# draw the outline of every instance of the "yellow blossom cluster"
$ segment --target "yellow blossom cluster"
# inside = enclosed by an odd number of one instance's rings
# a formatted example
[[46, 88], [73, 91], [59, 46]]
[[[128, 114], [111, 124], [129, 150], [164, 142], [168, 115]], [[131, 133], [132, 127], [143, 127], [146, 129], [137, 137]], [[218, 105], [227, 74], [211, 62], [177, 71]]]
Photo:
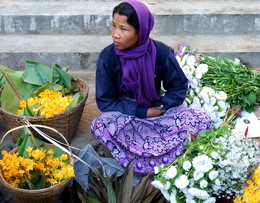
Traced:
[[59, 157], [54, 157], [54, 151], [51, 149], [47, 151], [43, 149], [33, 149], [32, 147], [28, 147], [26, 150], [29, 154], [29, 158], [25, 158], [20, 156], [16, 153], [11, 154], [5, 151], [2, 151], [3, 156], [4, 155], [2, 160], [0, 160], [0, 165], [4, 179], [8, 182], [15, 187], [24, 188], [28, 184], [33, 184], [29, 181], [33, 178], [32, 171], [38, 171], [41, 176], [45, 178], [45, 182], [54, 185], [59, 183], [63, 180], [69, 178], [74, 177], [74, 170], [72, 165], [66, 163], [66, 160], [68, 160], [68, 155], [64, 154]]
[[254, 173], [252, 177], [253, 181], [249, 180], [247, 182], [248, 186], [244, 189], [244, 193], [233, 202], [236, 203], [260, 203], [260, 163], [258, 167], [254, 172]]
[[[41, 116], [48, 118], [54, 117], [55, 114], [59, 113], [64, 112], [72, 101], [74, 97], [68, 96], [63, 96], [61, 92], [47, 89], [46, 89], [40, 93], [39, 96], [34, 97], [30, 98], [26, 101], [20, 101], [19, 106], [20, 109], [17, 112], [18, 115], [22, 110], [22, 109], [26, 107], [27, 103], [28, 107], [32, 106], [36, 105], [36, 107], [32, 109], [36, 115]], [[40, 105], [38, 107], [36, 104]]]

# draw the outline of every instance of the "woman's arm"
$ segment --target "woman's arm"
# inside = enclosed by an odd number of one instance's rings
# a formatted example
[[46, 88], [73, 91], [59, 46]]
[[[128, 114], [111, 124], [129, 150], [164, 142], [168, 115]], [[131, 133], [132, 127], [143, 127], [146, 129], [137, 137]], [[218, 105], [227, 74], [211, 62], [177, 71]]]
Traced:
[[164, 67], [161, 75], [163, 83], [163, 87], [166, 91], [165, 95], [160, 98], [157, 105], [161, 104], [165, 107], [162, 108], [166, 110], [172, 107], [180, 106], [183, 102], [184, 101], [186, 96], [186, 92], [188, 88], [188, 80], [179, 65], [174, 55], [172, 50], [167, 60], [166, 61], [165, 67]]
[[136, 116], [140, 118], [145, 118], [147, 113], [147, 109], [139, 106], [137, 104], [133, 99], [125, 98], [127, 97], [120, 96], [119, 89], [121, 77], [121, 73], [119, 67], [114, 67], [115, 64], [112, 64], [112, 66], [110, 66], [101, 58], [99, 58], [97, 62], [96, 77], [96, 100], [98, 107], [102, 112], [113, 111], [118, 111], [127, 114]]

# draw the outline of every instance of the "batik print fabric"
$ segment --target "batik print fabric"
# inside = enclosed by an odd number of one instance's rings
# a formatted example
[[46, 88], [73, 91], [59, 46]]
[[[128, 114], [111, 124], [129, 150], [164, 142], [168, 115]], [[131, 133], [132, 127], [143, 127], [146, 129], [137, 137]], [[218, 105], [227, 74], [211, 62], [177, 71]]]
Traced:
[[208, 115], [200, 111], [194, 109], [181, 107], [174, 107], [165, 112], [162, 116], [153, 118], [141, 119], [134, 116], [126, 115], [119, 112], [105, 112], [100, 114], [91, 124], [91, 130], [94, 137], [108, 148], [113, 156], [121, 166], [126, 167], [129, 162], [133, 159], [134, 161], [134, 170], [136, 173], [145, 174], [153, 170], [153, 166], [168, 164], [172, 163], [175, 158], [181, 155], [184, 151], [184, 146], [187, 141], [187, 131], [189, 130], [192, 134], [197, 135], [202, 130], [206, 130], [211, 128], [211, 123]]

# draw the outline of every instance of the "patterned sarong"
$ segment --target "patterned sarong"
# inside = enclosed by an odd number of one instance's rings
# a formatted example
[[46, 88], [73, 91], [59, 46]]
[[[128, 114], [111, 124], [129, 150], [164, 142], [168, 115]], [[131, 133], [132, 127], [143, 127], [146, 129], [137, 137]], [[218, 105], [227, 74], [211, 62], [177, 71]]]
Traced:
[[132, 116], [123, 114], [119, 112], [105, 112], [100, 114], [97, 118], [92, 121], [91, 130], [93, 137], [106, 146], [110, 151], [113, 156], [121, 166], [126, 167], [129, 162], [134, 158], [134, 170], [136, 173], [145, 174], [153, 170], [155, 166], [160, 165], [171, 164], [175, 158], [181, 155], [185, 151], [184, 146], [187, 142], [187, 131], [189, 131], [196, 136], [201, 130], [207, 130], [211, 128], [211, 122], [209, 116], [203, 112], [194, 109], [182, 107], [173, 107], [165, 112], [162, 116], [158, 117], [142, 119]]

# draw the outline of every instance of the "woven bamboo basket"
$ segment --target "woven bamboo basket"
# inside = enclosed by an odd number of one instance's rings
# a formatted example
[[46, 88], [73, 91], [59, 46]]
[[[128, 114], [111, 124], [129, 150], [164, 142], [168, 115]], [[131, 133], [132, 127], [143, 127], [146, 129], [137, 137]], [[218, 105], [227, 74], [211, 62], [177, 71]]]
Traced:
[[[84, 96], [84, 99], [78, 104], [74, 107], [61, 113], [55, 115], [54, 117], [46, 119], [45, 117], [39, 116], [35, 117], [29, 116], [22, 116], [11, 113], [1, 108], [0, 109], [0, 116], [7, 127], [7, 129], [12, 129], [18, 126], [24, 125], [26, 122], [24, 121], [28, 121], [32, 124], [38, 124], [48, 126], [53, 128], [57, 130], [64, 135], [68, 142], [70, 143], [75, 133], [84, 109], [85, 103], [88, 97], [88, 93], [89, 89], [83, 80], [79, 79], [75, 79], [72, 83], [74, 87], [79, 87], [80, 91]], [[50, 136], [62, 142], [64, 141], [58, 135], [52, 131], [48, 129], [44, 129], [44, 132]], [[21, 133], [21, 130], [10, 133], [10, 135], [13, 141], [16, 142]], [[33, 131], [34, 137], [40, 137], [37, 133]]]
[[[17, 203], [56, 203], [58, 200], [61, 194], [64, 190], [68, 184], [71, 179], [67, 179], [56, 185], [52, 186], [48, 188], [34, 190], [30, 190], [18, 188], [11, 185], [4, 179], [1, 168], [0, 166], [0, 180], [1, 182], [6, 188], [10, 190], [15, 197], [17, 201]], [[66, 139], [63, 135], [54, 129], [47, 126], [39, 125], [30, 125], [33, 126], [44, 128], [50, 130], [54, 132], [63, 139], [68, 147], [70, 152], [69, 159], [70, 157], [70, 165], [74, 165], [72, 153], [72, 151], [67, 140]], [[19, 126], [15, 128], [8, 131], [3, 137], [0, 143], [1, 145], [5, 137], [13, 131], [18, 131], [16, 130], [20, 128], [27, 127], [28, 126]], [[14, 153], [19, 149], [17, 148], [13, 149], [8, 153]], [[54, 146], [51, 144], [44, 144], [44, 146]]]

